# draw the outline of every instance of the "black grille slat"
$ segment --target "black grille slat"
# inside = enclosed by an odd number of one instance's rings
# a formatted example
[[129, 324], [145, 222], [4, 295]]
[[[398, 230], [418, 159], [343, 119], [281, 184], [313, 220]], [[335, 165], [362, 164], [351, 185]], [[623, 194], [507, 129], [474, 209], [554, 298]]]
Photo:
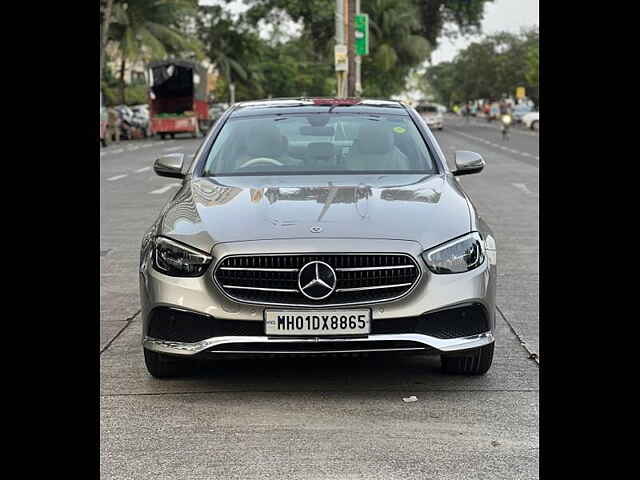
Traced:
[[[350, 254], [344, 255], [332, 254], [266, 255], [232, 256], [224, 258], [217, 268], [214, 275], [217, 283], [227, 295], [240, 301], [254, 303], [313, 306], [358, 304], [391, 300], [403, 295], [409, 291], [420, 276], [420, 271], [416, 262], [409, 255], [389, 254]], [[300, 269], [310, 261], [321, 261], [330, 265], [336, 272], [337, 282], [336, 291], [325, 300], [315, 301], [309, 299], [298, 291], [298, 272], [277, 271], [225, 270], [224, 267], [243, 268]], [[228, 286], [295, 290], [297, 292], [280, 292], [231, 288]], [[338, 291], [338, 290], [392, 285], [409, 284], [404, 286], [357, 291]], [[394, 268], [378, 270], [339, 271], [344, 269], [379, 267], [400, 267], [408, 265], [413, 268]]]
[[459, 338], [484, 333], [490, 330], [488, 316], [485, 308], [480, 303], [467, 306], [452, 308], [415, 317], [388, 319], [378, 319], [372, 321], [371, 334], [418, 333], [444, 339]]

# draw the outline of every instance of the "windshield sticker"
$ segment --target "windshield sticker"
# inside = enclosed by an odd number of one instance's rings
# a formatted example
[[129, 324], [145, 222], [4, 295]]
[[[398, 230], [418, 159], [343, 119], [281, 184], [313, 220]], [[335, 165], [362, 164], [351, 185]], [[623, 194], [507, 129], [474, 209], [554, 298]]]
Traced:
[[400, 134], [406, 132], [406, 129], [398, 126], [393, 128], [393, 131]]

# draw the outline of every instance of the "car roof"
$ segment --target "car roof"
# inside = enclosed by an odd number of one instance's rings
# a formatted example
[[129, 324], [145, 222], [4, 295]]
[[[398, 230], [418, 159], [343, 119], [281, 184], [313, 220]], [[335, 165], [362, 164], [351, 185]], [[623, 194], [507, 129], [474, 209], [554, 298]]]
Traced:
[[232, 116], [246, 116], [278, 114], [305, 113], [324, 113], [330, 111], [338, 113], [362, 113], [385, 114], [408, 115], [406, 107], [403, 103], [396, 101], [376, 99], [344, 98], [318, 97], [314, 98], [304, 97], [297, 98], [284, 98], [257, 100], [237, 103], [233, 107]]

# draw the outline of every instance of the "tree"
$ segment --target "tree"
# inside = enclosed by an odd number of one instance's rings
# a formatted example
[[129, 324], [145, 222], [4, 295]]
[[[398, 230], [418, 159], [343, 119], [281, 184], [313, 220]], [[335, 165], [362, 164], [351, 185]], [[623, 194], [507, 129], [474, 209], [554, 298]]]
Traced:
[[126, 102], [124, 77], [127, 61], [134, 61], [141, 60], [147, 61], [164, 58], [168, 55], [189, 54], [201, 59], [203, 56], [199, 42], [184, 33], [185, 26], [197, 11], [197, 0], [127, 0], [126, 3], [118, 3], [113, 5], [112, 14], [112, 22], [109, 34], [110, 39], [116, 43], [120, 58], [120, 81], [122, 103]]
[[536, 29], [522, 31], [519, 35], [503, 32], [484, 37], [481, 41], [473, 43], [459, 53], [452, 62], [444, 62], [427, 69], [426, 78], [436, 90], [442, 99], [446, 99], [449, 105], [453, 102], [464, 101], [482, 98], [487, 99], [498, 99], [505, 95], [513, 96], [517, 87], [524, 86], [530, 99], [537, 101], [538, 81], [538, 55], [539, 36]]
[[421, 26], [417, 10], [410, 0], [371, 0], [362, 6], [365, 13], [369, 14], [370, 34], [370, 47], [371, 55], [363, 57], [363, 78], [365, 78], [363, 96], [388, 97], [401, 92], [404, 88], [407, 76], [413, 67], [427, 59], [430, 55], [431, 49], [427, 40], [419, 34]]
[[[420, 18], [422, 26], [422, 34], [429, 42], [433, 49], [437, 48], [440, 37], [445, 36], [451, 38], [460, 35], [471, 35], [480, 33], [486, 4], [494, 0], [413, 0], [420, 13]], [[447, 29], [447, 26], [454, 26], [458, 29]]]

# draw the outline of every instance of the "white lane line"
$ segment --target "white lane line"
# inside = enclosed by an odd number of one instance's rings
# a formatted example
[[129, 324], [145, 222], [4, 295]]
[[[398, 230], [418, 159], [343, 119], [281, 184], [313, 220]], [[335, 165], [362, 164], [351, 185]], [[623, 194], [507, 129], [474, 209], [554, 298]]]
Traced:
[[511, 149], [503, 145], [499, 145], [491, 142], [485, 139], [464, 133], [454, 129], [448, 129], [461, 135], [475, 140], [492, 146], [500, 149], [510, 151], [510, 152], [529, 157], [539, 160], [539, 156], [532, 155], [526, 152], [522, 152], [517, 150]]
[[141, 148], [146, 148], [151, 147], [154, 145], [152, 144], [144, 144], [146, 145], [142, 145]]
[[108, 178], [107, 181], [114, 181], [119, 179], [124, 178], [128, 176], [127, 174], [121, 174], [123, 175], [118, 175]]
[[526, 194], [528, 195], [532, 195], [534, 193], [527, 188], [525, 184], [521, 183], [512, 183], [513, 186], [518, 189], [522, 191]]
[[148, 166], [134, 171], [136, 172], [134, 173], [140, 173], [146, 171], [151, 170], [152, 167]]
[[120, 148], [122, 149], [113, 150], [109, 153], [111, 153], [115, 154], [124, 152], [124, 149]]
[[129, 146], [131, 147], [127, 147], [127, 151], [134, 151], [140, 148], [140, 146]]
[[174, 183], [167, 185], [164, 187], [151, 191], [150, 194], [162, 194], [166, 192], [172, 188], [180, 187], [182, 185], [179, 183]]
[[177, 147], [164, 148], [163, 151], [171, 151], [180, 150], [182, 147], [179, 146]]

